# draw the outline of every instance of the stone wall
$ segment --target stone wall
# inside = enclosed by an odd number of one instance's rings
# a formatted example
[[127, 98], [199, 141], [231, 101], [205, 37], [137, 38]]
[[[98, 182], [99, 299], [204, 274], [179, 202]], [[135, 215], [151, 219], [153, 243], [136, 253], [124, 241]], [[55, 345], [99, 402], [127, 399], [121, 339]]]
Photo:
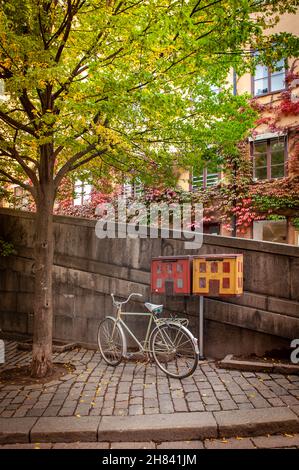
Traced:
[[[95, 348], [98, 323], [106, 314], [112, 314], [111, 291], [124, 298], [132, 291], [142, 293], [145, 299], [164, 304], [166, 313], [172, 312], [187, 315], [194, 334], [198, 336], [197, 327], [199, 299], [195, 297], [164, 297], [151, 295], [149, 286], [150, 278], [150, 261], [152, 256], [215, 253], [244, 253], [244, 293], [240, 298], [205, 299], [205, 354], [218, 358], [230, 353], [244, 354], [251, 353], [263, 354], [269, 350], [288, 346], [292, 338], [299, 338], [299, 249], [293, 246], [211, 235], [204, 235], [204, 244], [200, 250], [184, 250], [184, 241], [169, 239], [109, 239], [99, 240], [95, 235], [95, 221], [57, 216], [55, 220], [54, 302], [54, 338], [72, 340]], [[15, 256], [0, 259], [0, 329], [6, 332], [13, 332], [27, 335], [32, 333], [33, 311], [33, 287], [34, 265], [33, 256], [34, 214], [4, 209], [0, 209], [0, 235], [14, 242], [17, 252]], [[131, 327], [139, 334], [143, 333], [145, 318], [131, 319]], [[128, 310], [143, 311], [142, 303], [136, 301], [128, 304]]]

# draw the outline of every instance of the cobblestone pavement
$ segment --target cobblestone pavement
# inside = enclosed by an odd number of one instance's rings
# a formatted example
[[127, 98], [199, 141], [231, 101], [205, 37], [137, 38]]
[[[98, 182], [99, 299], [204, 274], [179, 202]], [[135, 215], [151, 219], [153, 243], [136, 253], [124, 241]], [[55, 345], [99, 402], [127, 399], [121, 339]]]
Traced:
[[[99, 352], [81, 348], [54, 355], [54, 362], [71, 363], [77, 368], [74, 372], [43, 385], [38, 384], [22, 386], [0, 384], [0, 417], [16, 417], [95, 416], [117, 416], [202, 411], [241, 410], [295, 406], [299, 404], [299, 376], [288, 375], [232, 371], [217, 368], [215, 361], [205, 361], [200, 364], [193, 376], [181, 381], [169, 378], [153, 364], [139, 363], [131, 361], [125, 362], [114, 368], [107, 366], [102, 360]], [[6, 363], [0, 369], [8, 368], [28, 364], [30, 360], [30, 353], [18, 350], [15, 342], [6, 342]]]
[[58, 443], [41, 443], [19, 444], [12, 444], [0, 445], [0, 450], [7, 449], [155, 449], [159, 450], [168, 449], [176, 450], [209, 449], [276, 449], [280, 448], [287, 449], [299, 449], [299, 434], [287, 434], [283, 435], [265, 436], [239, 438], [221, 439], [207, 439], [203, 441], [196, 440], [192, 441], [185, 441], [163, 442], [159, 443], [151, 442], [96, 442]]

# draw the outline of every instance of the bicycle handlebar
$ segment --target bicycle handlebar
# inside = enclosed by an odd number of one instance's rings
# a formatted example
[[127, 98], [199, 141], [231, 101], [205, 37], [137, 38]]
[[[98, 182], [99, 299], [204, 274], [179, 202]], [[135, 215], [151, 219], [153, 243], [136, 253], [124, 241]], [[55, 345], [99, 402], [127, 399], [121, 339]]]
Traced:
[[128, 298], [124, 301], [120, 302], [122, 301], [116, 301], [113, 293], [111, 293], [112, 300], [114, 305], [117, 306], [119, 306], [125, 304], [129, 301], [132, 296], [137, 296], [142, 297], [142, 294], [136, 293], [131, 293]]

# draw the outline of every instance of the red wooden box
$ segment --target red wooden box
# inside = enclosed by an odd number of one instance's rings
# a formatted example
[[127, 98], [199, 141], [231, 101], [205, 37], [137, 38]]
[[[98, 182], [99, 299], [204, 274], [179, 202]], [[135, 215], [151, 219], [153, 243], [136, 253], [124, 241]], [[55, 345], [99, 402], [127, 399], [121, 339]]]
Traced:
[[154, 293], [170, 295], [191, 295], [191, 280], [192, 258], [191, 256], [175, 256], [166, 257], [160, 256], [162, 257], [153, 258], [151, 265], [151, 291]]

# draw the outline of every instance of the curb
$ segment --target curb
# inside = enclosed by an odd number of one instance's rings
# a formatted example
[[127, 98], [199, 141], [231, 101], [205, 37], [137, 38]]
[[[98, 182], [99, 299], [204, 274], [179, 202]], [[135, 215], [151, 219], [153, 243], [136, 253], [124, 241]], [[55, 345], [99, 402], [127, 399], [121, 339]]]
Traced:
[[159, 441], [194, 440], [217, 437], [218, 433], [218, 428], [216, 420], [211, 412], [195, 412], [191, 413], [181, 412], [183, 413], [167, 414], [145, 415], [122, 417], [103, 417], [98, 428], [98, 441], [103, 441], [118, 442], [131, 440], [134, 441]]
[[39, 442], [65, 443], [70, 442], [125, 442], [129, 441], [142, 442], [152, 441], [156, 442], [167, 441], [200, 440], [223, 437], [242, 436], [257, 436], [265, 434], [288, 433], [299, 432], [299, 419], [296, 414], [299, 410], [285, 407], [259, 409], [211, 412], [199, 412], [129, 416], [80, 417], [25, 418], [0, 418], [0, 444]]
[[228, 354], [225, 358], [218, 362], [219, 367], [226, 369], [234, 369], [244, 371], [260, 372], [275, 373], [291, 375], [299, 375], [299, 365], [290, 364], [286, 364], [280, 363], [278, 364], [266, 362], [252, 361], [245, 361], [234, 359], [232, 354]]

